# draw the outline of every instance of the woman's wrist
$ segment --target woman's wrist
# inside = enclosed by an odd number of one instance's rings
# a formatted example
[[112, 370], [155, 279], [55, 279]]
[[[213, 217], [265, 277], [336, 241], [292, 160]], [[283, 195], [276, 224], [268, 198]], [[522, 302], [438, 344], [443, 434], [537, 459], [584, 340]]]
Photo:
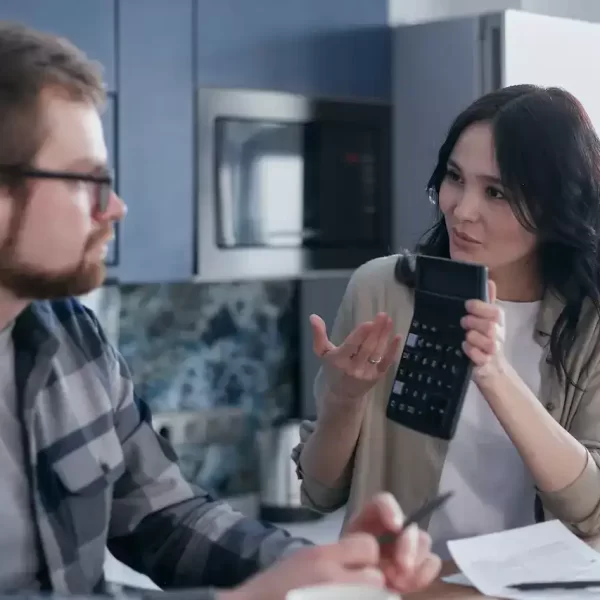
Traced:
[[516, 372], [503, 356], [498, 356], [495, 360], [495, 364], [489, 372], [478, 376], [475, 381], [481, 393], [489, 400], [493, 399], [497, 394], [498, 391], [506, 387], [506, 383], [510, 381], [516, 376]]
[[332, 417], [336, 420], [343, 419], [353, 419], [363, 414], [367, 401], [367, 394], [359, 397], [353, 397], [332, 392], [331, 390], [327, 390], [322, 403], [323, 407], [322, 415]]

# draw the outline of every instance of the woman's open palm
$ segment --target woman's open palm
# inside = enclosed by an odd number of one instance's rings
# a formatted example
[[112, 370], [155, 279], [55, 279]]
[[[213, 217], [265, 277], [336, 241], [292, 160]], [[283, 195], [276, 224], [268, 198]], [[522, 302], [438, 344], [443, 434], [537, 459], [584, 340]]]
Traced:
[[386, 372], [395, 360], [401, 337], [393, 335], [392, 321], [386, 313], [379, 313], [374, 320], [359, 324], [338, 347], [332, 343], [328, 337], [325, 322], [317, 315], [311, 315], [310, 319], [313, 335], [313, 348], [316, 355], [321, 358], [327, 373], [330, 392], [341, 399], [362, 398]]

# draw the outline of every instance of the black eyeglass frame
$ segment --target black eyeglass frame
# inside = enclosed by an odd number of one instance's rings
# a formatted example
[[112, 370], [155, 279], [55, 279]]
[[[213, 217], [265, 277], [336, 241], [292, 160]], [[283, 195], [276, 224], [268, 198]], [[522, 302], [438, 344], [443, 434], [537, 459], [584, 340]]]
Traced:
[[70, 171], [59, 171], [30, 168], [23, 168], [14, 166], [0, 165], [0, 173], [5, 173], [10, 175], [28, 178], [45, 179], [50, 179], [87, 182], [97, 184], [98, 193], [95, 199], [95, 208], [99, 213], [103, 213], [107, 210], [111, 195], [114, 188], [114, 177], [111, 171], [101, 175], [81, 173]]

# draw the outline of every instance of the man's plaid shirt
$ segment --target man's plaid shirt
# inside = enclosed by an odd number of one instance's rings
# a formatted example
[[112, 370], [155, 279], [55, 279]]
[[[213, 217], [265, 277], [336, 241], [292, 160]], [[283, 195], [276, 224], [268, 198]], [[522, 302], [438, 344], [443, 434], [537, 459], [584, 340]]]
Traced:
[[309, 542], [291, 538], [281, 531], [236, 513], [225, 504], [213, 501], [207, 493], [187, 483], [181, 475], [173, 449], [152, 429], [149, 409], [135, 394], [130, 374], [121, 356], [107, 340], [94, 314], [74, 299], [33, 303], [17, 318], [13, 331], [17, 398], [24, 438], [27, 473], [30, 479], [32, 516], [37, 524], [39, 551], [46, 568], [45, 586], [57, 593], [82, 594], [105, 590], [103, 571], [106, 545], [118, 559], [148, 576], [162, 588], [207, 588], [205, 593], [194, 593], [196, 599], [213, 597], [209, 588], [234, 586], [259, 570]]

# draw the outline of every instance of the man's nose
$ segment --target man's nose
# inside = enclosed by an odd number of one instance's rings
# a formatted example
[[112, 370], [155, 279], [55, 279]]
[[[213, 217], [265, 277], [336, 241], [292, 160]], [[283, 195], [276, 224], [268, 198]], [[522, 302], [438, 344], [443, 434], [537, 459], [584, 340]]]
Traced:
[[105, 221], [109, 221], [113, 222], [122, 220], [126, 214], [127, 210], [127, 207], [123, 200], [114, 192], [112, 192], [106, 209], [98, 215], [98, 220]]

